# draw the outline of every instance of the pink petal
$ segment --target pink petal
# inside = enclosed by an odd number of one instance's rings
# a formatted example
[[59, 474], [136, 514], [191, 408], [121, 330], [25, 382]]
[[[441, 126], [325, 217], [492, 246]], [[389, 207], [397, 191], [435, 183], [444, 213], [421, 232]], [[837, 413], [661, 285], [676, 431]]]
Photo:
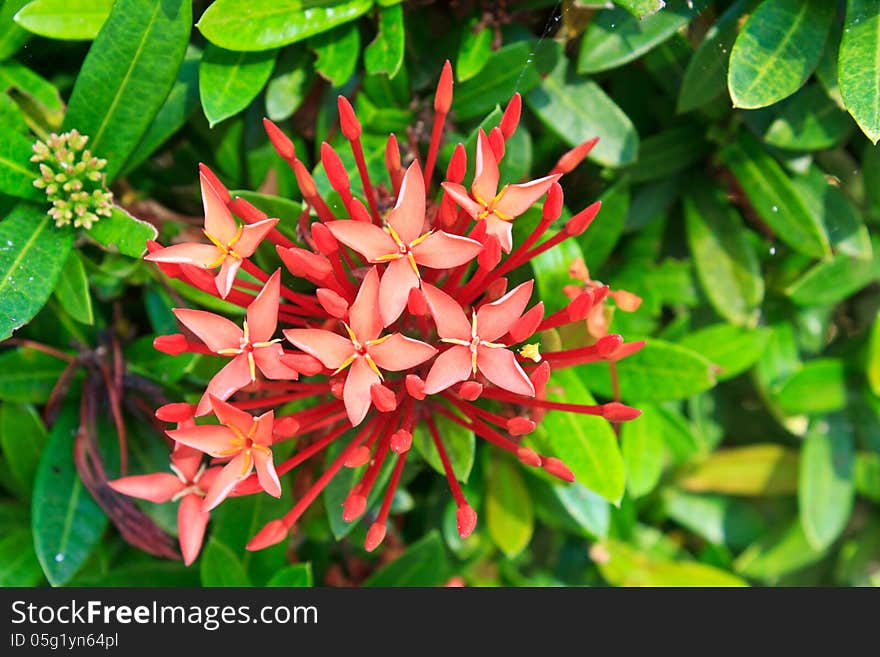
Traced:
[[409, 244], [423, 233], [425, 216], [425, 183], [418, 161], [414, 161], [407, 170], [404, 176], [396, 204], [389, 214], [387, 221], [394, 229], [405, 244]]
[[267, 346], [255, 348], [252, 353], [257, 367], [267, 379], [280, 380], [294, 380], [298, 379], [298, 372], [284, 364], [280, 359], [284, 352], [281, 345], [276, 342]]
[[482, 305], [477, 312], [477, 332], [482, 340], [493, 341], [507, 333], [511, 327], [521, 316], [530, 298], [534, 283], [532, 279], [515, 288], [494, 302]]
[[240, 341], [244, 334], [241, 328], [226, 318], [206, 311], [187, 309], [173, 309], [174, 314], [181, 323], [198, 337], [210, 349], [216, 352], [231, 348], [240, 348]]
[[448, 195], [462, 208], [472, 217], [476, 219], [479, 214], [485, 210], [485, 206], [473, 200], [463, 186], [456, 183], [444, 182], [440, 184]]
[[254, 419], [256, 426], [253, 435], [253, 441], [258, 444], [267, 446], [271, 446], [273, 442], [274, 412], [275, 411], [271, 410]]
[[207, 177], [202, 172], [200, 176], [201, 190], [205, 215], [205, 231], [224, 245], [234, 238], [238, 230], [238, 225], [224, 201], [222, 197], [214, 188]]
[[251, 376], [250, 364], [246, 354], [240, 354], [235, 357], [213, 377], [208, 386], [196, 409], [196, 416], [202, 416], [210, 411], [209, 395], [213, 395], [223, 400], [227, 399], [238, 390], [250, 384], [253, 380]]
[[467, 340], [471, 340], [471, 324], [458, 302], [448, 295], [430, 284], [422, 283], [422, 291], [435, 322], [440, 337]]
[[270, 341], [276, 329], [278, 316], [280, 288], [280, 270], [276, 270], [268, 280], [258, 295], [247, 307], [247, 320], [249, 332], [249, 339], [251, 344]]
[[247, 435], [251, 429], [254, 423], [254, 418], [247, 412], [237, 408], [226, 402], [214, 396], [209, 396], [212, 409], [220, 422], [228, 427], [234, 427], [243, 434]]
[[201, 496], [194, 494], [188, 494], [181, 499], [178, 511], [178, 532], [181, 551], [185, 565], [189, 566], [197, 557], [201, 548], [206, 527], [209, 520], [209, 513], [202, 511], [203, 502]]
[[215, 285], [221, 298], [225, 299], [233, 287], [236, 275], [243, 261], [232, 256], [226, 256], [221, 265], [221, 268], [215, 278]]
[[173, 451], [171, 455], [171, 461], [174, 465], [188, 481], [192, 481], [201, 465], [203, 453], [200, 451], [181, 443], [175, 443]]
[[290, 342], [303, 351], [321, 361], [324, 366], [334, 370], [341, 366], [346, 360], [355, 353], [354, 348], [350, 340], [330, 331], [319, 329], [287, 329], [282, 332]]
[[437, 231], [429, 236], [423, 241], [411, 249], [418, 264], [437, 269], [445, 269], [459, 266], [471, 260], [478, 255], [483, 246], [478, 241], [461, 236], [448, 234], [442, 231]]
[[220, 425], [202, 425], [183, 429], [169, 430], [167, 433], [172, 439], [214, 457], [228, 456], [227, 452], [230, 448], [235, 435], [228, 427]]
[[219, 473], [208, 490], [204, 499], [202, 509], [207, 512], [211, 510], [221, 503], [232, 490], [236, 484], [250, 473], [253, 467], [253, 463], [250, 463], [247, 468], [244, 467], [249, 457], [245, 454], [241, 453], [230, 461]]
[[231, 248], [242, 258], [248, 258], [254, 253], [259, 245], [266, 236], [275, 226], [279, 220], [277, 219], [266, 219], [249, 224], [245, 224], [242, 230], [242, 234], [239, 239]]
[[437, 353], [437, 349], [423, 342], [406, 337], [398, 333], [394, 333], [380, 343], [371, 345], [367, 349], [369, 354], [380, 369], [390, 371], [403, 371], [421, 364]]
[[412, 268], [409, 258], [403, 258], [390, 262], [382, 276], [378, 298], [378, 306], [381, 317], [382, 325], [388, 326], [398, 319], [406, 306], [410, 290], [419, 286], [419, 277]]
[[255, 449], [252, 453], [255, 463], [258, 480], [261, 486], [266, 492], [274, 497], [280, 497], [281, 493], [281, 487], [279, 479], [272, 460], [272, 455]]
[[485, 220], [487, 235], [494, 235], [498, 240], [502, 249], [506, 253], [510, 253], [512, 246], [512, 222], [500, 219], [491, 213]]
[[488, 138], [481, 127], [478, 134], [474, 180], [471, 188], [475, 198], [481, 199], [486, 204], [490, 203], [497, 193], [499, 180], [498, 164]]
[[455, 345], [439, 355], [434, 362], [425, 382], [424, 394], [435, 394], [461, 381], [467, 380], [472, 374], [472, 358], [470, 350], [463, 346]]
[[378, 337], [383, 326], [380, 314], [379, 288], [380, 284], [378, 270], [373, 266], [363, 280], [355, 300], [351, 306], [349, 313], [349, 325], [361, 343]]
[[505, 348], [492, 348], [480, 346], [477, 353], [477, 364], [480, 371], [489, 381], [499, 387], [515, 394], [533, 397], [535, 393], [534, 387], [528, 377], [519, 365], [513, 352]]
[[148, 254], [144, 259], [155, 262], [189, 264], [205, 268], [216, 261], [222, 253], [213, 245], [187, 242], [163, 248]]
[[508, 217], [514, 218], [522, 214], [526, 211], [549, 190], [550, 186], [560, 178], [560, 174], [555, 174], [522, 184], [512, 184], [507, 186], [501, 198], [494, 208]]
[[125, 477], [108, 482], [112, 489], [122, 494], [157, 503], [163, 503], [172, 499], [179, 491], [183, 489], [184, 485], [178, 477], [170, 473], [156, 473], [152, 474], [138, 475]]
[[370, 367], [365, 358], [357, 358], [353, 363], [346, 378], [343, 393], [343, 399], [349, 419], [353, 426], [357, 426], [364, 419], [371, 405], [370, 387], [375, 383], [380, 383], [380, 378]]
[[371, 223], [351, 220], [329, 221], [326, 226], [337, 240], [348, 246], [362, 255], [370, 262], [378, 262], [379, 257], [392, 253], [397, 253], [399, 249], [391, 236], [379, 227]]

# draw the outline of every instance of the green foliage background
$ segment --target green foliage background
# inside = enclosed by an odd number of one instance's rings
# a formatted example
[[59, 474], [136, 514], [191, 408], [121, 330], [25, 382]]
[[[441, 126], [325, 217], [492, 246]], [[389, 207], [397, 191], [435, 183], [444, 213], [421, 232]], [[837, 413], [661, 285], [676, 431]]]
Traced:
[[[876, 227], [880, 217], [880, 41], [880, 0], [619, 0], [614, 8], [588, 1], [432, 2], [271, 0], [2, 0], [0, 18], [0, 338], [17, 337], [0, 351], [0, 585], [307, 585], [311, 584], [438, 585], [457, 575], [470, 585], [878, 585], [880, 578], [880, 335]], [[616, 436], [605, 420], [549, 414], [530, 441], [567, 460], [580, 480], [570, 487], [541, 478], [447, 426], [450, 451], [480, 520], [475, 536], [462, 542], [430, 442], [419, 436], [393, 511], [404, 514], [380, 556], [362, 552], [365, 524], [345, 525], [338, 518], [342, 480], [305, 517], [293, 547], [246, 554], [242, 546], [257, 527], [291, 503], [262, 497], [230, 500], [214, 514], [201, 560], [191, 568], [137, 551], [122, 540], [76, 475], [71, 452], [86, 375], [75, 367], [62, 375], [69, 388], [47, 427], [44, 407], [67, 363], [31, 348], [22, 338], [101, 360], [111, 335], [122, 343], [129, 374], [177, 399], [197, 393], [215, 367], [200, 356], [169, 358], [151, 350], [152, 335], [174, 331], [171, 292], [205, 304], [183, 286], [168, 290], [138, 257], [158, 226], [165, 242], [199, 212], [196, 164], [205, 161], [231, 186], [291, 229], [300, 209], [297, 183], [266, 141], [259, 120], [267, 115], [295, 136], [298, 156], [313, 163], [321, 140], [338, 143], [336, 95], [354, 96], [369, 162], [380, 164], [387, 132], [426, 142], [433, 86], [445, 58], [453, 62], [456, 83], [448, 143], [471, 140], [516, 90], [525, 98], [523, 123], [509, 146], [503, 177], [512, 180], [545, 173], [563, 151], [595, 135], [601, 138], [589, 161], [566, 179], [566, 206], [576, 210], [601, 197], [604, 206], [595, 224], [562, 254], [550, 252], [533, 266], [541, 297], [550, 309], [562, 305], [569, 261], [582, 256], [594, 277], [645, 299], [638, 312], [615, 314], [611, 330], [649, 345], [619, 366], [621, 398], [645, 411]], [[119, 208], [88, 233], [54, 227], [31, 180], [30, 145], [38, 137], [72, 127], [92, 137], [89, 145], [107, 164]], [[605, 366], [556, 373], [554, 398], [585, 402], [612, 394]], [[133, 413], [127, 419], [132, 471], [163, 469], [168, 459], [156, 430]], [[96, 426], [111, 477], [120, 455], [111, 423]], [[160, 527], [175, 530], [168, 509], [147, 509]]]

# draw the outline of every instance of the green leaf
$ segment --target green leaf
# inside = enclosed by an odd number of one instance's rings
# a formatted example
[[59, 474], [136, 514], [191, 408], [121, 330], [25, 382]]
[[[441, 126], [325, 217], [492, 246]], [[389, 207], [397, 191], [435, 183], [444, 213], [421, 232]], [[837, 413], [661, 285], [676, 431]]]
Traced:
[[138, 258], [146, 251], [146, 241], [154, 239], [158, 236], [157, 229], [151, 224], [136, 218], [120, 207], [114, 206], [110, 217], [102, 217], [89, 231], [89, 236], [111, 251], [118, 252], [131, 257]]
[[632, 182], [641, 182], [663, 178], [667, 178], [687, 169], [702, 160], [710, 151], [709, 145], [704, 136], [705, 128], [692, 124], [684, 124], [651, 136], [641, 141], [638, 160], [628, 171]]
[[431, 531], [424, 538], [409, 546], [405, 552], [395, 560], [376, 571], [363, 585], [370, 587], [404, 587], [408, 586], [421, 587], [437, 586], [443, 584], [448, 578], [450, 568], [439, 533]]
[[34, 187], [34, 180], [39, 177], [39, 172], [30, 161], [32, 150], [32, 142], [26, 137], [13, 131], [11, 127], [5, 125], [0, 128], [0, 193], [6, 194], [20, 198], [38, 201], [45, 201], [45, 193], [41, 190]]
[[875, 0], [848, 0], [846, 15], [838, 62], [838, 76], [841, 94], [847, 109], [865, 134], [875, 145], [880, 139], [880, 77], [880, 14]]
[[767, 527], [759, 512], [743, 500], [717, 495], [698, 495], [670, 489], [663, 494], [664, 507], [668, 517], [712, 543], [724, 545], [732, 549], [740, 549], [766, 533]]
[[[711, 363], [702, 356], [681, 346], [652, 338], [642, 350], [618, 362], [616, 366], [621, 398], [625, 401], [633, 403], [684, 399], [715, 386], [715, 380]], [[583, 375], [584, 380], [589, 382], [590, 388], [602, 396], [609, 398], [613, 396], [608, 363], [596, 363], [577, 368]]]
[[825, 42], [835, 13], [834, 4], [823, 0], [764, 0], [757, 10], [751, 14], [734, 44], [729, 64], [728, 87], [735, 107], [750, 109], [768, 106], [791, 95], [801, 87], [814, 70], [822, 54]]
[[765, 142], [779, 148], [802, 151], [819, 150], [834, 147], [848, 136], [852, 124], [847, 114], [841, 110], [820, 85], [810, 83], [784, 103], [780, 112], [768, 127], [763, 136]]
[[[546, 434], [551, 453], [565, 462], [582, 485], [613, 503], [618, 504], [623, 495], [625, 487], [625, 467], [615, 434], [608, 421], [600, 417], [556, 411], [549, 411], [540, 424]], [[595, 400], [584, 385], [585, 377], [579, 376], [579, 368], [558, 370], [553, 373], [547, 396], [548, 400], [580, 404], [594, 404]]]
[[880, 313], [879, 311], [872, 325], [868, 347], [868, 355], [866, 361], [866, 377], [871, 390], [875, 396], [880, 396]]
[[736, 0], [719, 18], [710, 28], [688, 63], [679, 92], [677, 102], [677, 113], [685, 113], [707, 104], [725, 92], [729, 59], [728, 55], [737, 37], [740, 17], [756, 4], [759, 0]]
[[314, 79], [308, 51], [304, 48], [297, 47], [283, 50], [276, 65], [274, 73], [267, 86], [265, 99], [268, 116], [272, 121], [282, 121], [288, 118], [296, 111], [303, 101]]
[[36, 553], [46, 577], [53, 586], [63, 586], [73, 577], [99, 543], [107, 525], [107, 518], [81, 482], [73, 461], [73, 444], [78, 424], [78, 405], [72, 405], [64, 408], [53, 426], [38, 468], [34, 489], [32, 513], [32, 529]]
[[747, 370], [761, 358], [770, 335], [769, 329], [749, 329], [720, 323], [705, 327], [687, 335], [681, 340], [680, 344], [700, 354], [717, 366], [716, 375], [719, 381], [728, 380]]
[[627, 116], [595, 82], [568, 73], [565, 58], [561, 58], [559, 65], [532, 91], [524, 97], [528, 105], [545, 125], [571, 147], [597, 136], [601, 138], [589, 155], [590, 159], [606, 166], [622, 167], [635, 161], [639, 148], [639, 139], [635, 128]]
[[20, 8], [27, 4], [30, 0], [4, 0], [0, 5], [0, 60], [3, 60], [16, 53], [21, 46], [30, 38], [30, 33], [19, 26], [14, 20], [14, 15], [18, 12]]
[[853, 475], [855, 487], [859, 494], [875, 502], [880, 503], [880, 454], [874, 453], [860, 452], [856, 456]]
[[829, 261], [816, 264], [785, 289], [785, 293], [797, 304], [805, 306], [828, 305], [842, 301], [880, 277], [880, 259], [866, 260], [859, 258], [853, 258], [844, 254], [837, 254]]
[[42, 403], [47, 400], [51, 391], [64, 368], [65, 362], [45, 353], [28, 348], [21, 348], [0, 352], [0, 400], [25, 403]]
[[485, 503], [486, 520], [488, 531], [494, 542], [509, 559], [519, 554], [529, 543], [534, 529], [534, 508], [520, 471], [520, 464], [491, 451], [491, 457], [488, 461]]
[[583, 234], [577, 238], [585, 263], [594, 274], [605, 262], [612, 253], [622, 233], [629, 211], [631, 197], [630, 192], [629, 177], [623, 176], [614, 185], [606, 190], [600, 198], [602, 202], [601, 210], [597, 218]]
[[250, 580], [235, 551], [230, 548], [215, 538], [212, 538], [203, 550], [200, 561], [200, 575], [202, 587], [247, 587], [251, 586]]
[[644, 19], [637, 18], [625, 10], [617, 8], [600, 12], [595, 20], [591, 22], [582, 39], [577, 65], [578, 73], [594, 73], [607, 70], [621, 66], [643, 55], [670, 37], [677, 31], [688, 24], [693, 17], [707, 4], [706, 0], [700, 0], [690, 3], [686, 0], [669, 0], [664, 10]]
[[295, 225], [301, 214], [303, 207], [301, 203], [282, 197], [245, 190], [231, 190], [231, 194], [234, 198], [239, 197], [247, 201], [265, 213], [270, 217], [280, 219], [280, 224], [286, 224]]
[[114, 0], [33, 0], [19, 11], [15, 16], [15, 22], [34, 34], [53, 39], [72, 40], [93, 40], [110, 14]]
[[[476, 439], [473, 432], [443, 416], [435, 415], [433, 418], [457, 479], [463, 483], [467, 482], [474, 464]], [[418, 422], [415, 427], [413, 433], [413, 444], [424, 459], [438, 474], [445, 475], [445, 471], [430, 432], [424, 422]]]
[[63, 129], [75, 128], [90, 137], [89, 147], [95, 154], [108, 160], [106, 171], [109, 181], [113, 180], [149, 128], [173, 85], [185, 53], [191, 29], [191, 0], [116, 0], [110, 15], [91, 47], [72, 91]]
[[[475, 18], [462, 29], [462, 38], [456, 61], [456, 77], [459, 82], [464, 82], [472, 78], [482, 70], [491, 56], [492, 50], [493, 31], [487, 26], [483, 26]], [[476, 30], [477, 26], [481, 29]]]
[[628, 492], [634, 498], [641, 497], [651, 492], [658, 482], [663, 471], [665, 452], [665, 444], [663, 438], [663, 421], [652, 406], [641, 407], [642, 415], [634, 420], [624, 423], [621, 430], [621, 448], [626, 467]]
[[88, 279], [82, 260], [77, 251], [71, 251], [54, 291], [55, 296], [64, 310], [75, 320], [88, 325], [94, 324], [94, 317]]
[[0, 91], [11, 92], [22, 110], [28, 118], [30, 124], [46, 125], [55, 128], [61, 125], [64, 115], [64, 106], [58, 90], [52, 83], [18, 62], [14, 61], [8, 61], [0, 65]]
[[747, 586], [746, 582], [734, 575], [718, 568], [694, 561], [673, 561], [653, 553], [643, 552], [618, 540], [609, 539], [591, 549], [591, 555], [596, 562], [602, 577], [611, 584], [617, 586], [648, 586], [655, 587], [666, 586], [685, 587], [708, 586], [716, 587], [725, 586]]
[[395, 77], [403, 64], [405, 40], [405, 31], [402, 6], [398, 4], [380, 9], [378, 19], [378, 32], [375, 38], [364, 50], [364, 66], [368, 74], [386, 73], [390, 79]]
[[607, 500], [593, 492], [577, 481], [572, 483], [554, 483], [547, 486], [574, 522], [592, 538], [604, 538], [608, 533], [610, 521], [610, 505]]
[[736, 140], [722, 148], [722, 157], [733, 173], [758, 214], [775, 232], [776, 237], [797, 251], [813, 257], [824, 257], [830, 254], [829, 240], [821, 223], [810, 211], [797, 189], [779, 164], [761, 146], [751, 135], [743, 131]]
[[45, 303], [54, 288], [72, 247], [74, 233], [68, 229], [56, 229], [51, 218], [40, 209], [30, 204], [19, 204], [0, 225], [0, 340], [4, 339], [32, 319]]
[[664, 8], [666, 4], [664, 0], [615, 0], [615, 4], [624, 8], [638, 18], [644, 18], [652, 15]]
[[690, 193], [685, 196], [684, 204], [688, 242], [701, 285], [712, 306], [720, 316], [737, 325], [754, 325], [758, 318], [758, 309], [764, 297], [764, 284], [756, 255], [739, 216], [720, 191], [713, 188], [708, 181], [697, 180], [691, 187]]
[[356, 70], [360, 49], [360, 32], [356, 23], [351, 22], [309, 38], [308, 47], [313, 50], [317, 57], [314, 66], [315, 70], [335, 87], [341, 87], [349, 80]]
[[0, 587], [33, 587], [40, 583], [43, 578], [43, 574], [38, 560], [34, 552], [33, 541], [29, 528], [25, 527], [20, 527], [9, 531], [4, 531], [0, 538]]
[[272, 50], [257, 52], [236, 52], [223, 49], [212, 44], [207, 44], [199, 68], [199, 89], [202, 106], [211, 127], [245, 109], [263, 88], [272, 73], [278, 50]]
[[801, 569], [821, 559], [826, 551], [813, 548], [807, 539], [801, 524], [795, 521], [782, 532], [763, 538], [745, 550], [734, 562], [734, 567], [742, 576], [765, 581], [773, 581], [782, 576]]
[[302, 563], [288, 566], [277, 572], [269, 581], [267, 587], [309, 587], [313, 586], [313, 577], [310, 563]]
[[846, 403], [846, 387], [844, 365], [841, 360], [832, 358], [818, 358], [804, 363], [803, 367], [779, 386], [775, 399], [784, 412], [789, 415], [797, 415], [801, 414], [816, 415], [842, 409]]
[[25, 499], [30, 500], [39, 459], [47, 442], [47, 432], [40, 417], [32, 406], [6, 403], [0, 406], [0, 443], [7, 466], [18, 483]]
[[814, 427], [807, 435], [804, 441], [800, 463], [798, 493], [800, 520], [808, 541], [816, 550], [828, 548], [844, 530], [852, 511], [855, 493], [853, 479], [855, 452], [853, 431], [839, 417], [828, 420], [827, 427]]
[[205, 37], [217, 46], [231, 50], [255, 51], [275, 48], [299, 41], [353, 20], [367, 12], [373, 6], [373, 0], [246, 0], [218, 0], [209, 6], [196, 25]]
[[678, 483], [685, 490], [693, 492], [709, 492], [751, 497], [785, 495], [792, 495], [797, 491], [798, 473], [798, 455], [794, 450], [777, 444], [757, 444], [747, 446], [722, 449], [715, 452], [683, 473]]

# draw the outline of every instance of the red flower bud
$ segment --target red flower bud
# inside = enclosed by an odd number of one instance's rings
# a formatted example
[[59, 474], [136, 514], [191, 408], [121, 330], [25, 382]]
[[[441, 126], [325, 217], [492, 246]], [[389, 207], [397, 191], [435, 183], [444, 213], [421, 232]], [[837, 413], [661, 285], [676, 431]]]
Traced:
[[467, 381], [462, 383], [459, 389], [459, 395], [464, 399], [468, 401], [474, 401], [478, 399], [482, 393], [483, 389], [483, 385], [475, 381]]
[[513, 135], [517, 128], [520, 120], [522, 104], [521, 96], [517, 91], [510, 99], [499, 124], [499, 127], [505, 139], [509, 139]]
[[295, 147], [293, 143], [276, 124], [267, 118], [263, 118], [263, 122], [264, 128], [274, 148], [280, 157], [288, 161], [292, 161], [296, 158]]
[[543, 221], [548, 222], [554, 221], [561, 215], [561, 211], [563, 206], [564, 196], [562, 188], [558, 182], [554, 182], [549, 189], [543, 206], [542, 215]]
[[208, 166], [203, 163], [199, 163], [199, 168], [200, 172], [206, 179], [210, 186], [221, 198], [224, 203], [228, 205], [231, 201], [231, 197], [228, 190]]
[[325, 172], [330, 183], [335, 191], [350, 190], [350, 181], [346, 170], [339, 156], [331, 146], [326, 142], [322, 142], [321, 149], [321, 159]]
[[293, 161], [293, 167], [298, 186], [302, 195], [306, 200], [318, 196], [317, 188], [313, 178], [301, 161], [297, 159]]
[[377, 548], [384, 540], [386, 533], [386, 525], [375, 521], [370, 527], [367, 533], [364, 545], [364, 549], [368, 552], [371, 552]]
[[466, 151], [464, 145], [459, 142], [454, 150], [447, 169], [447, 173], [446, 177], [449, 182], [460, 183], [463, 179], [467, 170], [467, 160]]
[[483, 247], [478, 256], [478, 263], [481, 269], [492, 270], [497, 266], [501, 258], [501, 246], [497, 237], [493, 235], [489, 235], [483, 243]]
[[529, 338], [534, 334], [544, 317], [544, 307], [543, 302], [539, 302], [520, 317], [508, 331], [514, 343], [521, 342]]
[[426, 396], [424, 391], [425, 387], [425, 382], [419, 376], [412, 374], [408, 374], [405, 378], [405, 384], [408, 394], [416, 400], [423, 400]]
[[341, 130], [346, 138], [352, 141], [358, 139], [361, 133], [361, 126], [349, 101], [342, 96], [338, 96], [338, 108]]
[[332, 267], [329, 261], [322, 255], [297, 247], [284, 248], [278, 247], [277, 252], [289, 271], [295, 276], [305, 278], [317, 284], [323, 282], [332, 272]]
[[361, 494], [352, 492], [346, 499], [343, 504], [343, 513], [342, 517], [344, 522], [352, 522], [362, 515], [366, 509], [367, 498]]
[[360, 445], [348, 456], [344, 463], [345, 467], [354, 469], [362, 466], [368, 463], [371, 458], [371, 452], [366, 446]]
[[312, 376], [318, 374], [324, 370], [323, 364], [316, 358], [308, 354], [303, 353], [301, 354], [285, 354], [280, 357], [281, 362], [296, 371], [307, 376]]
[[627, 406], [618, 402], [612, 402], [602, 405], [602, 417], [613, 422], [621, 422], [633, 420], [641, 415], [641, 411], [637, 409]]
[[272, 520], [265, 525], [251, 540], [246, 547], [247, 550], [252, 551], [260, 550], [280, 542], [286, 538], [288, 533], [288, 528], [281, 520]]
[[587, 156], [598, 141], [598, 137], [586, 141], [565, 153], [557, 162], [551, 172], [563, 174], [568, 173], [578, 166]]
[[566, 233], [571, 236], [577, 236], [583, 233], [589, 226], [597, 214], [601, 206], [601, 201], [597, 201], [592, 204], [577, 214], [568, 221], [565, 227]]
[[447, 59], [442, 69], [434, 99], [434, 108], [436, 113], [441, 114], [447, 114], [451, 107], [453, 95], [453, 75], [450, 62]]
[[542, 464], [542, 460], [540, 456], [530, 448], [524, 447], [519, 447], [516, 452], [516, 455], [519, 460], [526, 465], [534, 467], [540, 467]]
[[370, 388], [370, 396], [373, 403], [379, 412], [389, 412], [394, 411], [397, 407], [397, 401], [395, 393], [385, 386], [379, 383], [374, 383]]
[[464, 539], [471, 535], [476, 526], [477, 520], [477, 515], [475, 511], [471, 506], [465, 504], [458, 507], [456, 513], [457, 527], [460, 537]]
[[488, 140], [497, 161], [499, 161], [504, 157], [505, 151], [505, 144], [504, 137], [499, 127], [495, 127], [488, 133]]
[[337, 241], [325, 224], [318, 222], [314, 222], [311, 226], [311, 235], [317, 249], [323, 254], [328, 256], [334, 254], [338, 251], [339, 246]]
[[170, 403], [162, 406], [156, 410], [155, 415], [160, 421], [179, 423], [192, 419], [195, 411], [195, 406], [185, 403]]
[[400, 429], [391, 435], [390, 444], [391, 451], [397, 454], [402, 454], [406, 452], [411, 448], [412, 442], [412, 434], [408, 431], [404, 429]]
[[160, 352], [171, 355], [179, 355], [188, 352], [188, 343], [186, 337], [182, 334], [176, 334], [157, 336], [153, 342], [153, 347]]
[[338, 319], [344, 319], [348, 316], [349, 305], [347, 301], [336, 292], [328, 288], [317, 288], [316, 295], [318, 301], [324, 309], [332, 316]]
[[359, 199], [353, 198], [350, 205], [351, 217], [352, 220], [371, 223], [372, 218], [367, 210]]
[[536, 423], [528, 417], [517, 416], [519, 417], [510, 418], [507, 423], [507, 429], [510, 434], [514, 436], [519, 436], [526, 435], [533, 432], [536, 427]]
[[279, 438], [289, 438], [295, 436], [298, 432], [300, 428], [300, 424], [293, 416], [288, 416], [276, 419], [273, 426], [273, 434]]
[[544, 457], [542, 465], [546, 472], [564, 481], [571, 483], [575, 481], [575, 477], [571, 470], [566, 466], [564, 462], [557, 458], [551, 457]]

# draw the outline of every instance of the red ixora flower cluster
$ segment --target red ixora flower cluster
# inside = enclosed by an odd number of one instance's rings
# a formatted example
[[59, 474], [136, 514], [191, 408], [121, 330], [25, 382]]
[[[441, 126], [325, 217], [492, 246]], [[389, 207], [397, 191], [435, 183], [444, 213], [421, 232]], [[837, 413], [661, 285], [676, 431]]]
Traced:
[[[277, 222], [240, 197], [234, 198], [207, 167], [200, 168], [207, 243], [149, 244], [148, 258], [170, 276], [247, 309], [242, 326], [209, 311], [174, 309], [186, 333], [158, 337], [154, 344], [161, 352], [210, 354], [229, 360], [210, 382], [198, 404], [170, 403], [156, 411], [159, 418], [177, 425], [166, 433], [175, 442], [170, 472], [127, 477], [111, 482], [116, 491], [157, 502], [179, 500], [179, 535], [185, 562], [197, 557], [210, 510], [229, 496], [282, 492], [279, 478], [340, 440], [344, 448], [287, 513], [263, 527], [246, 547], [254, 551], [282, 541], [304, 512], [342, 467], [368, 466], [343, 503], [344, 521], [359, 519], [386, 460], [396, 458], [381, 505], [367, 533], [365, 548], [373, 551], [384, 539], [392, 499], [411, 446], [414, 427], [421, 422], [437, 449], [456, 506], [459, 533], [467, 538], [478, 520], [455, 477], [436, 419], [442, 416], [516, 456], [523, 463], [570, 482], [575, 476], [559, 459], [539, 454], [519, 442], [548, 410], [598, 415], [615, 422], [636, 418], [640, 412], [617, 402], [584, 406], [545, 399], [551, 369], [604, 360], [612, 363], [642, 346], [608, 334], [589, 346], [540, 354], [537, 343], [525, 344], [534, 334], [588, 318], [604, 301], [609, 289], [601, 284], [584, 287], [566, 306], [546, 315], [542, 301], [529, 307], [534, 281], [529, 280], [508, 291], [506, 276], [557, 244], [584, 232], [599, 211], [598, 201], [575, 215], [548, 238], [541, 240], [563, 211], [563, 192], [558, 180], [585, 159], [596, 139], [566, 153], [547, 176], [521, 184], [500, 184], [499, 163], [520, 120], [521, 96], [512, 97], [498, 126], [478, 135], [472, 184], [465, 188], [466, 154], [462, 143], [455, 148], [440, 189], [432, 190], [431, 181], [452, 96], [452, 73], [447, 61], [435, 95], [433, 130], [424, 170], [417, 157], [404, 169], [395, 135], [388, 137], [385, 159], [391, 187], [371, 181], [360, 140], [361, 127], [348, 100], [339, 97], [340, 130], [350, 142], [366, 202], [355, 196], [340, 156], [325, 142], [320, 150], [324, 170], [345, 211], [334, 215], [288, 138], [270, 121], [264, 120], [270, 140], [295, 173], [306, 206], [298, 223], [299, 245], [277, 231]], [[269, 275], [250, 259], [262, 241], [269, 240], [291, 276], [308, 281], [308, 294], [283, 285], [281, 269]], [[543, 197], [542, 216], [524, 241], [514, 247], [511, 224]], [[282, 463], [274, 464], [272, 446], [295, 437], [297, 452]], [[310, 400], [305, 409], [279, 416], [274, 411], [295, 400]], [[217, 422], [197, 424], [194, 418], [212, 415]], [[479, 400], [492, 400], [492, 412]]]

